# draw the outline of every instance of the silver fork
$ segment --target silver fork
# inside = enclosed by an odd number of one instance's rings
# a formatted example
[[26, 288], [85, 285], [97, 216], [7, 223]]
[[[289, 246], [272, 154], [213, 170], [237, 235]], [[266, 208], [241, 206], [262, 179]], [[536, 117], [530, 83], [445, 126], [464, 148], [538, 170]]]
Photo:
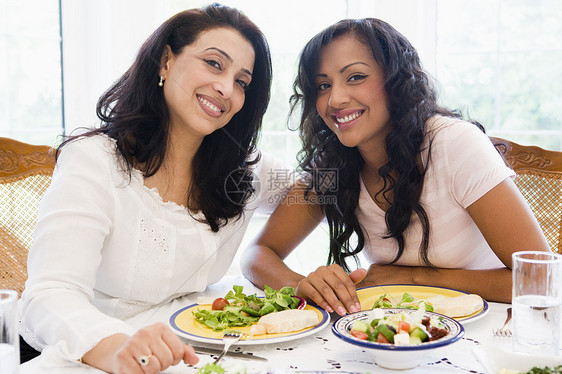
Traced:
[[507, 310], [507, 317], [505, 322], [502, 328], [498, 329], [494, 329], [493, 332], [494, 336], [503, 337], [510, 337], [512, 336], [512, 332], [507, 326], [511, 319], [512, 315], [512, 309], [510, 306]]
[[227, 352], [232, 345], [233, 344], [237, 342], [243, 337], [243, 333], [233, 332], [225, 332], [223, 336], [224, 348], [220, 355], [217, 358], [214, 362], [214, 363], [218, 363], [223, 357]]

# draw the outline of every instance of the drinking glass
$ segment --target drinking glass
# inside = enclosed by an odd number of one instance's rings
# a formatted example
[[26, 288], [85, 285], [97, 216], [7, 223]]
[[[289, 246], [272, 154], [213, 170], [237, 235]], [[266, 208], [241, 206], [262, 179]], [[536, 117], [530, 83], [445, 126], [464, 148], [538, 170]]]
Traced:
[[532, 251], [513, 252], [513, 266], [512, 270], [513, 282], [512, 302], [513, 306], [513, 351], [535, 354], [546, 354], [559, 355], [562, 302], [562, 255], [550, 252]]
[[20, 360], [19, 355], [19, 338], [18, 325], [17, 308], [18, 292], [11, 290], [0, 290], [0, 373], [5, 374], [17, 374]]

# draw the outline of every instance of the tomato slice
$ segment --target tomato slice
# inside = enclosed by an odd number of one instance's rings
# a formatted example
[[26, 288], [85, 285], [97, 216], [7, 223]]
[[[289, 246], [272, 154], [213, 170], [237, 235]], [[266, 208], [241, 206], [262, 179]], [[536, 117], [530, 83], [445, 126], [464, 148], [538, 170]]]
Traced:
[[389, 343], [388, 339], [383, 335], [385, 334], [379, 333], [377, 336], [377, 342], [380, 343]]
[[399, 324], [399, 331], [404, 331], [408, 333], [409, 333], [410, 329], [410, 324], [408, 322], [404, 321], [400, 321]]
[[362, 331], [355, 330], [351, 330], [350, 333], [355, 337], [362, 340], [367, 340], [368, 338], [368, 334]]

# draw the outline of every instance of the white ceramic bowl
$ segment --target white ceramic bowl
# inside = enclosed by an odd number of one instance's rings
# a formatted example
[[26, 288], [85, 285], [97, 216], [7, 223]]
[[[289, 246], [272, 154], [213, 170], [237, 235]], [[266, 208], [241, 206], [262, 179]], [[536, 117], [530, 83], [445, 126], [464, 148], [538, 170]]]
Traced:
[[[416, 367], [424, 356], [427, 355], [429, 350], [433, 350], [455, 342], [462, 338], [464, 334], [464, 328], [460, 323], [449, 317], [439, 314], [431, 312], [425, 312], [424, 316], [440, 319], [449, 333], [443, 338], [413, 346], [397, 346], [393, 344], [385, 344], [359, 339], [350, 334], [351, 325], [357, 320], [363, 320], [368, 323], [371, 318], [371, 311], [361, 311], [341, 317], [335, 321], [332, 327], [332, 332], [338, 337], [346, 342], [367, 348], [372, 348], [376, 364], [384, 368], [401, 370], [410, 369]], [[385, 314], [394, 314], [402, 312], [413, 313], [418, 312], [410, 309], [387, 308], [383, 310]]]

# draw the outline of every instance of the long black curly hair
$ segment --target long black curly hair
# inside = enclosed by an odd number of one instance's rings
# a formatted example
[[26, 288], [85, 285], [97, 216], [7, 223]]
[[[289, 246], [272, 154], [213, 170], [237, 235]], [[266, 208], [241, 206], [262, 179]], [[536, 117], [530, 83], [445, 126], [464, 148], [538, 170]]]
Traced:
[[[69, 142], [83, 136], [105, 134], [116, 140], [117, 153], [124, 160], [130, 174], [133, 168], [139, 168], [145, 177], [153, 176], [162, 165], [167, 152], [170, 123], [168, 109], [165, 102], [163, 91], [158, 85], [161, 56], [168, 44], [174, 54], [180, 54], [184, 46], [194, 43], [202, 32], [216, 28], [224, 27], [236, 30], [250, 42], [255, 52], [255, 58], [252, 82], [246, 92], [244, 106], [233, 117], [227, 125], [205, 137], [193, 160], [192, 186], [186, 201], [196, 202], [198, 208], [205, 216], [205, 221], [215, 233], [232, 218], [241, 216], [246, 201], [253, 194], [252, 177], [249, 167], [258, 162], [260, 156], [255, 152], [263, 117], [269, 103], [272, 74], [271, 58], [268, 43], [259, 28], [239, 11], [233, 8], [214, 3], [203, 8], [183, 11], [164, 22], [142, 45], [133, 64], [99, 99], [97, 105], [97, 115], [101, 120], [101, 126], [78, 136], [67, 137], [58, 150]], [[241, 182], [241, 185], [228, 185]]]
[[[418, 161], [426, 134], [425, 122], [435, 114], [458, 118], [462, 117], [461, 112], [449, 110], [438, 105], [436, 91], [428, 76], [422, 68], [417, 52], [407, 39], [386, 22], [371, 18], [342, 20], [320, 32], [308, 42], [301, 53], [291, 99], [291, 113], [301, 109], [299, 132], [303, 147], [298, 155], [299, 167], [311, 175], [309, 189], [314, 189], [319, 201], [330, 202], [327, 194], [335, 195], [336, 202], [321, 205], [329, 224], [330, 248], [328, 263], [337, 263], [349, 271], [346, 258], [352, 256], [358, 263], [357, 254], [363, 249], [365, 238], [361, 226], [355, 214], [360, 195], [360, 173], [365, 163], [356, 147], [347, 147], [341, 144], [337, 137], [326, 125], [316, 110], [317, 86], [315, 82], [321, 50], [333, 40], [343, 35], [352, 35], [369, 48], [375, 60], [383, 69], [385, 78], [384, 88], [388, 96], [391, 130], [385, 140], [388, 162], [377, 171], [384, 182], [382, 190], [376, 193], [391, 204], [385, 216], [387, 228], [386, 238], [392, 238], [398, 242], [398, 252], [391, 263], [395, 263], [403, 254], [405, 243], [404, 234], [414, 212], [422, 223], [423, 235], [420, 245], [420, 257], [426, 265], [432, 267], [428, 257], [430, 225], [426, 211], [419, 201], [425, 170]], [[337, 170], [337, 186], [327, 189], [322, 186], [326, 176], [320, 175], [330, 170]], [[352, 244], [353, 233], [357, 236], [356, 245]]]

